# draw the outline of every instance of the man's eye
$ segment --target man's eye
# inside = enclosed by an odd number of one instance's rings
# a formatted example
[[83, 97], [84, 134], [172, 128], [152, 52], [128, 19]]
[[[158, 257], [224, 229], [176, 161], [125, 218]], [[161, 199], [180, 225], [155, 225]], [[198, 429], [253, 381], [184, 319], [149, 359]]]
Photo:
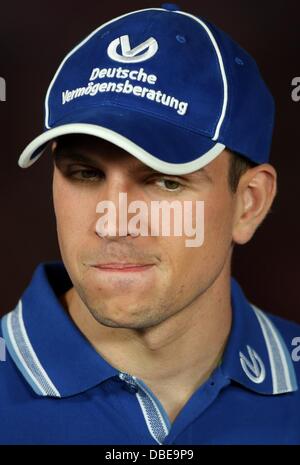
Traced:
[[182, 189], [182, 184], [175, 180], [163, 178], [156, 180], [156, 184], [160, 185], [164, 190], [171, 191], [178, 191]]
[[101, 177], [101, 173], [98, 170], [94, 169], [79, 169], [81, 170], [71, 171], [69, 174], [70, 177], [77, 180], [82, 181], [97, 181]]

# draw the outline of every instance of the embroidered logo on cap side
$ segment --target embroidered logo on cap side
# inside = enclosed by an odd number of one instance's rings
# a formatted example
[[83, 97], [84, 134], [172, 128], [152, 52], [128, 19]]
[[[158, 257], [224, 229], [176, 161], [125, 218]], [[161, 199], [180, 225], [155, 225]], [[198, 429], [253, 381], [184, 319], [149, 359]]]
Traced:
[[[128, 35], [124, 35], [112, 41], [109, 45], [107, 51], [108, 55], [112, 60], [124, 63], [136, 63], [145, 61], [151, 58], [155, 55], [158, 50], [158, 42], [152, 37], [135, 47], [131, 48], [129, 37]], [[117, 50], [120, 45], [121, 47], [121, 54], [119, 54]]]
[[247, 349], [251, 360], [245, 356], [242, 352], [239, 352], [240, 359], [241, 365], [245, 373], [252, 382], [259, 384], [264, 381], [266, 376], [266, 372], [264, 364], [259, 356], [256, 351], [247, 345]]

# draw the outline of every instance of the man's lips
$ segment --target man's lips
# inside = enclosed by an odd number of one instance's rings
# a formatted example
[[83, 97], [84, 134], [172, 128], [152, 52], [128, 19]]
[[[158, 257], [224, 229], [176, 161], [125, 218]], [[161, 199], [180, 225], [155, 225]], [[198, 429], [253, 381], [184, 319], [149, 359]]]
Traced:
[[128, 271], [126, 272], [133, 271], [143, 271], [153, 266], [153, 264], [149, 264], [129, 263], [106, 263], [104, 264], [100, 264], [94, 265], [95, 268], [106, 271]]

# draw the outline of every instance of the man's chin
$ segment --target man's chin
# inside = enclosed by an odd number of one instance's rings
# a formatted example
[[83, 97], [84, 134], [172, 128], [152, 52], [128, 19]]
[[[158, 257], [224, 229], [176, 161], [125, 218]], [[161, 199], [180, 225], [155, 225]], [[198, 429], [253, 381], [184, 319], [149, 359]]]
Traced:
[[146, 318], [141, 315], [129, 315], [127, 310], [127, 316], [125, 309], [123, 315], [112, 315], [108, 316], [95, 310], [90, 310], [91, 314], [97, 322], [104, 326], [112, 328], [137, 329], [135, 330], [141, 329], [145, 329], [154, 326], [160, 322], [154, 321], [150, 318]]

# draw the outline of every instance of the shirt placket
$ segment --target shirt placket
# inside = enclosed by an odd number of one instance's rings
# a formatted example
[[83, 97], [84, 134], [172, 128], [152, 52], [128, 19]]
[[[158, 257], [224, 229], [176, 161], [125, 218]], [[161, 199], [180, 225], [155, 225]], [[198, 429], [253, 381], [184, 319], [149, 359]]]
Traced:
[[119, 378], [127, 384], [128, 390], [136, 395], [138, 401], [142, 411], [149, 433], [158, 444], [163, 444], [170, 431], [171, 425], [167, 414], [159, 401], [156, 397], [144, 383], [136, 377], [123, 372], [119, 373]]

